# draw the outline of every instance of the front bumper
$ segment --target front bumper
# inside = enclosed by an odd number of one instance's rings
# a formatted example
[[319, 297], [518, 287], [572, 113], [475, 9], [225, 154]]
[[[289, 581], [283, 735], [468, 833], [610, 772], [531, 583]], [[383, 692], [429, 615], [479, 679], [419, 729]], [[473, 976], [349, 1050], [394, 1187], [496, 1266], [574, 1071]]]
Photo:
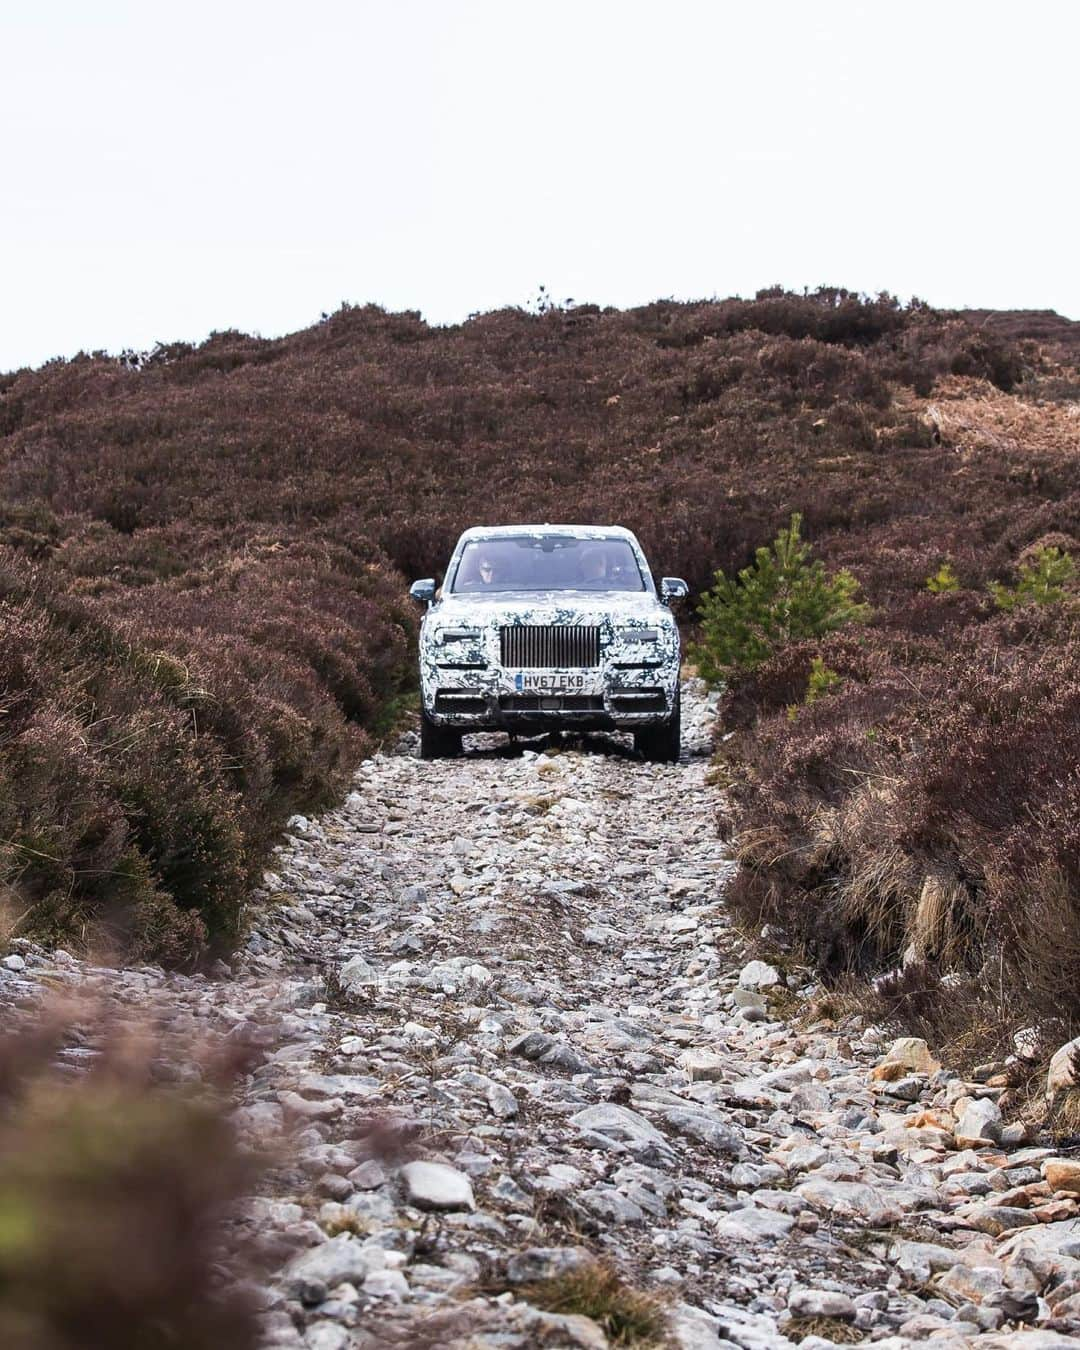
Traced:
[[[445, 668], [431, 664], [421, 670], [422, 697], [426, 714], [434, 724], [466, 730], [542, 731], [563, 728], [586, 730], [631, 729], [666, 722], [672, 716], [678, 687], [678, 661], [631, 668], [525, 671], [490, 666], [481, 670]], [[537, 675], [550, 684], [548, 688], [529, 687]], [[565, 678], [568, 689], [552, 688]]]

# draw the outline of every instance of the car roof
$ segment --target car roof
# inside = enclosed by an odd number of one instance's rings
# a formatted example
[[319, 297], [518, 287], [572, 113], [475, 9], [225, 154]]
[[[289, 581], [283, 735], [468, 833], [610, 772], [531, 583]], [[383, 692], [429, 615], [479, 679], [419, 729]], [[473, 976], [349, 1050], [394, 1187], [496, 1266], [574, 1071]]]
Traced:
[[459, 544], [475, 539], [490, 539], [504, 537], [556, 534], [582, 538], [619, 538], [637, 542], [634, 533], [622, 526], [590, 525], [533, 524], [531, 525], [475, 526], [465, 530], [460, 537]]

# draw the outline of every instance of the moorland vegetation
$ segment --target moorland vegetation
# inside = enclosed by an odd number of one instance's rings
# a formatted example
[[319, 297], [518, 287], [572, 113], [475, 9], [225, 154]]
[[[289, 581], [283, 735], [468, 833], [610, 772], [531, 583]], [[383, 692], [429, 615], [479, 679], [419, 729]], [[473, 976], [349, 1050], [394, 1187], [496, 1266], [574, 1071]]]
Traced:
[[349, 306], [280, 341], [229, 332], [120, 359], [89, 354], [0, 377], [0, 894], [8, 930], [180, 963], [228, 946], [242, 928], [243, 897], [287, 815], [330, 801], [409, 695], [415, 617], [404, 598], [405, 579], [437, 573], [461, 527], [492, 521], [615, 521], [636, 530], [657, 567], [704, 593], [719, 568], [731, 579], [798, 513], [802, 535], [860, 620], [783, 641], [728, 676], [722, 766], [742, 865], [733, 898], [748, 923], [778, 925], [829, 971], [881, 972], [908, 958], [903, 997], [925, 1013], [945, 975], [1002, 1015], [1073, 1020], [1080, 1012], [1080, 648], [1071, 559], [1080, 539], [1079, 327], [1050, 314], [958, 314], [825, 288], [803, 296], [768, 290], [753, 300], [496, 311], [451, 328], [431, 328], [416, 314]]

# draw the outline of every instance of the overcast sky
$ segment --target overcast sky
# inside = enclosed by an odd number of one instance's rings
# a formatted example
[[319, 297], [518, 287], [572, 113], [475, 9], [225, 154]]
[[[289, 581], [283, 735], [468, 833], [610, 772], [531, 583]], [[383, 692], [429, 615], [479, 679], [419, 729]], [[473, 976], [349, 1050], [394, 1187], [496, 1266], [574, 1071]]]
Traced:
[[659, 297], [744, 296], [775, 282], [915, 294], [941, 306], [1046, 307], [1080, 319], [1080, 260], [1077, 255], [1080, 6], [1053, 2], [788, 0], [293, 0], [185, 0], [0, 0], [0, 115], [5, 132], [0, 184], [0, 371], [91, 348], [117, 351], [233, 327], [270, 336], [305, 326], [344, 300], [418, 309], [432, 322], [455, 322], [473, 311], [528, 303], [543, 282], [555, 298], [627, 306]]

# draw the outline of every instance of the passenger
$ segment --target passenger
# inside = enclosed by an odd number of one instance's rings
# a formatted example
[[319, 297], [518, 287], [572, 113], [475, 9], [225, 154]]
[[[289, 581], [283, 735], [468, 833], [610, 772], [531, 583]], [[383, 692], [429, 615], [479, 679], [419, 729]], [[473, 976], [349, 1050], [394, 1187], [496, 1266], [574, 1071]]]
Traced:
[[580, 564], [580, 581], [583, 586], [593, 587], [607, 578], [607, 557], [604, 548], [599, 545], [583, 551]]

